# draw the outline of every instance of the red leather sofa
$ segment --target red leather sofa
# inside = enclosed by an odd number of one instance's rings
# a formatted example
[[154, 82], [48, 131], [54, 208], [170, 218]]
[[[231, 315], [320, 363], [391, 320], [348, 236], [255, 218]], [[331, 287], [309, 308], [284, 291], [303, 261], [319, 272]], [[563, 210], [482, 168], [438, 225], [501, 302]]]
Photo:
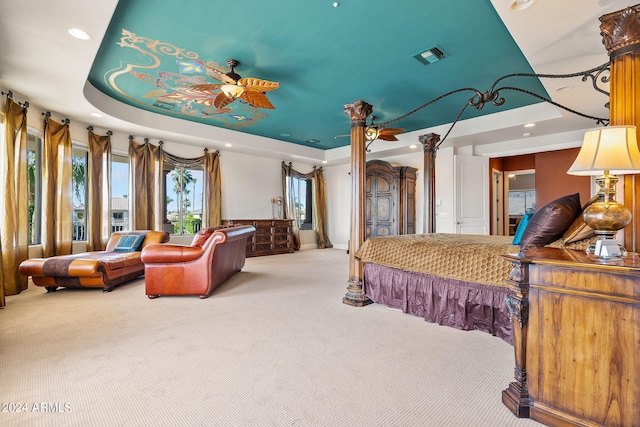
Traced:
[[256, 231], [254, 226], [237, 226], [235, 227], [204, 228], [195, 235], [191, 245], [178, 245], [168, 244], [147, 246], [143, 249], [141, 258], [145, 265], [145, 284], [147, 296], [152, 299], [162, 295], [197, 295], [202, 299], [207, 298], [211, 292], [233, 275], [241, 270], [245, 264], [247, 239]]
[[33, 284], [46, 288], [48, 292], [54, 292], [58, 287], [77, 288], [103, 288], [103, 292], [110, 292], [115, 286], [139, 277], [144, 273], [144, 265], [141, 259], [141, 250], [147, 246], [153, 244], [168, 242], [170, 237], [168, 233], [159, 231], [138, 230], [112, 233], [105, 250], [42, 258], [34, 258], [23, 261], [19, 267], [20, 273], [26, 276], [32, 276]]

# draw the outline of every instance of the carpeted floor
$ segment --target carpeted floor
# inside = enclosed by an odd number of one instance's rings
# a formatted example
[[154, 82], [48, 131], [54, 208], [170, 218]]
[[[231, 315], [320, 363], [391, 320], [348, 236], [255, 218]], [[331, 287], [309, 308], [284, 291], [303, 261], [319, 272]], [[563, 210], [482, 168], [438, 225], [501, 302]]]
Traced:
[[143, 280], [133, 281], [105, 294], [98, 290], [61, 290], [51, 295], [34, 285], [20, 295], [8, 297], [8, 305], [0, 311], [0, 426], [436, 426], [540, 426], [534, 421], [516, 418], [501, 402], [501, 392], [513, 378], [513, 348], [501, 340], [480, 332], [465, 332], [435, 325], [377, 304], [357, 309], [342, 303], [348, 280], [348, 256], [343, 250], [305, 250], [292, 254], [247, 259], [245, 268], [205, 300], [194, 297], [162, 297], [151, 301], [145, 296]]

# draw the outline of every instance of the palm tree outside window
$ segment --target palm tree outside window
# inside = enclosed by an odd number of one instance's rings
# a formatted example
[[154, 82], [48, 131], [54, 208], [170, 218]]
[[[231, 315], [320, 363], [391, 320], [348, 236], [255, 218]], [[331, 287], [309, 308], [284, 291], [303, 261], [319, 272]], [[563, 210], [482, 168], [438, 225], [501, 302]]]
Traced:
[[[175, 167], [165, 164], [166, 178], [165, 185], [166, 193], [166, 220], [173, 225], [173, 234], [195, 234], [201, 229], [202, 219], [203, 193], [202, 185], [204, 181], [203, 170], [201, 166], [194, 166], [190, 167], [178, 166]], [[172, 169], [167, 171], [167, 167]]]

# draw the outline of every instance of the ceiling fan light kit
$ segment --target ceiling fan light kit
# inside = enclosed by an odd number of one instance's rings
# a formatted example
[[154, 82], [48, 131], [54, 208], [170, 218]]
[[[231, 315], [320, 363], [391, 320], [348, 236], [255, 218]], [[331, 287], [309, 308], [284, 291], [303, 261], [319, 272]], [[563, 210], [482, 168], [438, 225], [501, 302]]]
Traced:
[[206, 66], [206, 73], [211, 77], [223, 83], [222, 85], [203, 84], [191, 85], [191, 89], [201, 92], [210, 93], [218, 89], [221, 91], [215, 96], [213, 103], [214, 107], [220, 110], [239, 98], [256, 108], [271, 109], [276, 109], [267, 98], [265, 93], [279, 88], [279, 83], [255, 78], [251, 77], [243, 78], [235, 72], [235, 68], [240, 64], [236, 59], [227, 59], [227, 64], [231, 70], [225, 73], [210, 66]]

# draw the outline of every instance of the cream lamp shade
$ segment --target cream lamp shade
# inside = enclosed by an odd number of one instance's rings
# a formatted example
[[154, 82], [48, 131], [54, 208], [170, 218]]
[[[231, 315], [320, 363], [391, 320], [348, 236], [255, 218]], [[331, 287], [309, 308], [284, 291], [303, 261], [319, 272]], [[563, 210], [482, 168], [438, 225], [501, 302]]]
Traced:
[[631, 174], [640, 172], [640, 155], [635, 126], [610, 126], [590, 130], [585, 133], [582, 146], [576, 159], [567, 173], [573, 175], [587, 176], [592, 175], [603, 175], [606, 170], [613, 175]]

